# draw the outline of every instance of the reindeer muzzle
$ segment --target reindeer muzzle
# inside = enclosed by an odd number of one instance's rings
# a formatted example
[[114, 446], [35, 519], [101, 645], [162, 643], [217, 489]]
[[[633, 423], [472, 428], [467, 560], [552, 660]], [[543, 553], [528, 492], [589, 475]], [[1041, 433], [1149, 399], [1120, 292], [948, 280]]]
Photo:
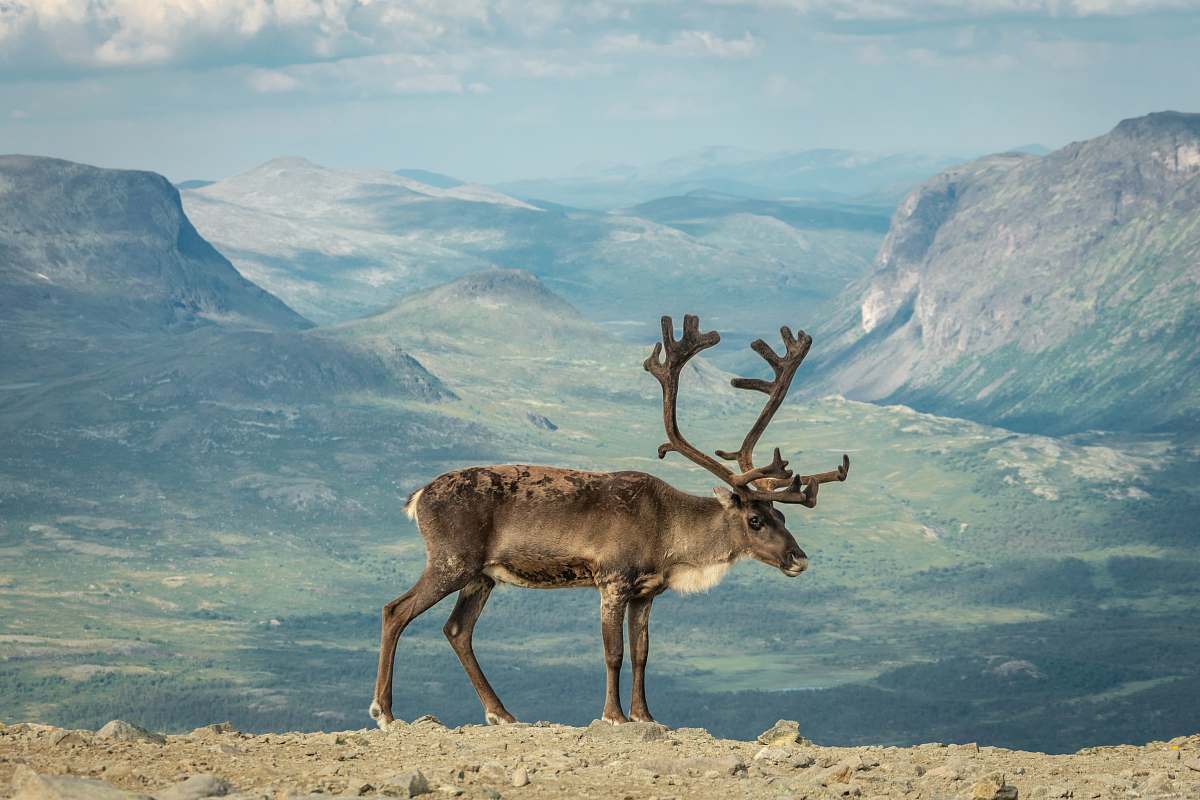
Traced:
[[808, 568], [808, 559], [805, 557], [792, 557], [780, 567], [781, 571], [786, 575], [790, 577], [795, 577], [799, 575]]

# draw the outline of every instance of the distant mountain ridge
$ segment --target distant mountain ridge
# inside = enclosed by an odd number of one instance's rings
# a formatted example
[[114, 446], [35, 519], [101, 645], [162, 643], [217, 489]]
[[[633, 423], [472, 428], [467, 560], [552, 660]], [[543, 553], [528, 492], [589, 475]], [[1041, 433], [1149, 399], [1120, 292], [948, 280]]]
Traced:
[[444, 190], [387, 172], [336, 170], [291, 157], [272, 160], [247, 172], [183, 195], [184, 206], [198, 226], [244, 273], [320, 324], [340, 323], [385, 309], [406, 295], [494, 267], [529, 271], [592, 319], [653, 332], [654, 322], [664, 310], [691, 311], [716, 317], [725, 330], [749, 326], [762, 313], [794, 319], [805, 316], [862, 273], [883, 234], [887, 219], [876, 210], [861, 213], [723, 197], [710, 201], [696, 225], [639, 216], [636, 209], [607, 213], [526, 202], [489, 188], [465, 185]]
[[535, 197], [579, 207], [609, 209], [698, 190], [720, 192], [768, 200], [785, 199], [871, 203], [890, 208], [913, 186], [961, 159], [948, 156], [907, 153], [878, 154], [841, 149], [823, 148], [766, 153], [741, 148], [716, 146], [646, 165], [594, 165], [580, 168], [577, 175], [497, 183], [499, 190], [521, 197]]
[[1200, 418], [1200, 358], [1194, 345], [1200, 325], [1200, 114], [1164, 112], [1124, 121], [1103, 137], [1071, 144], [1043, 157], [1011, 153], [991, 156], [945, 171], [910, 194], [896, 212], [871, 274], [846, 292], [835, 317], [820, 330], [824, 345], [813, 353], [828, 386], [853, 398], [907, 402], [925, 409], [1021, 428], [1061, 432], [1088, 428], [1149, 429], [1194, 425]]

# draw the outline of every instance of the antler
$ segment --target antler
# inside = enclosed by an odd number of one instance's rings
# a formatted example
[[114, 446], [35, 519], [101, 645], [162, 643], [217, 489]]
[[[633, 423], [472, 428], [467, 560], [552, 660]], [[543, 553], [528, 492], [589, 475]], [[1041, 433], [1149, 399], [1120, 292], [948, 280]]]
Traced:
[[786, 394], [792, 378], [811, 346], [811, 337], [801, 332], [797, 339], [786, 326], [781, 329], [785, 350], [785, 356], [779, 356], [762, 340], [755, 341], [751, 347], [766, 359], [775, 371], [775, 379], [770, 382], [754, 379], [735, 378], [732, 383], [737, 388], [753, 389], [769, 394], [768, 402], [736, 453], [716, 451], [716, 455], [724, 459], [737, 461], [742, 472], [737, 474], [689, 443], [679, 430], [677, 419], [677, 404], [680, 374], [687, 361], [698, 353], [719, 343], [720, 337], [716, 331], [700, 333], [698, 316], [685, 314], [682, 338], [676, 342], [672, 318], [664, 315], [661, 320], [663, 338], [644, 362], [644, 368], [656, 377], [662, 386], [664, 426], [669, 440], [658, 448], [659, 459], [672, 451], [679, 453], [718, 477], [745, 498], [773, 502], [798, 503], [813, 508], [819, 484], [833, 480], [844, 480], [848, 464], [846, 456], [840, 470], [815, 476], [793, 476], [777, 447], [774, 451], [772, 461], [764, 467], [755, 467], [752, 461], [753, 449]]
[[753, 451], [758, 441], [786, 396], [795, 373], [812, 347], [812, 338], [802, 330], [795, 336], [788, 326], [781, 326], [780, 333], [784, 346], [784, 355], [779, 355], [762, 338], [753, 342], [750, 347], [766, 360], [774, 372], [774, 380], [736, 378], [731, 381], [733, 387], [763, 392], [768, 395], [768, 400], [737, 451], [715, 451], [720, 458], [737, 462], [744, 475], [752, 475], [759, 493], [775, 502], [798, 503], [811, 507], [815, 506], [816, 495], [820, 483], [845, 480], [849, 470], [849, 458], [844, 454], [842, 464], [835, 470], [810, 476], [794, 475], [785, 469], [788, 462], [781, 460], [779, 448], [775, 448], [772, 463], [766, 468], [755, 470], [753, 463]]
[[687, 362], [698, 353], [719, 343], [720, 335], [714, 331], [700, 333], [698, 316], [685, 314], [682, 337], [679, 341], [675, 341], [673, 322], [670, 316], [661, 317], [662, 341], [655, 344], [652, 352], [643, 365], [661, 384], [663, 392], [663, 409], [664, 425], [668, 440], [658, 448], [659, 459], [664, 458], [668, 452], [675, 451], [706, 469], [732, 486], [733, 475], [730, 470], [689, 443], [679, 430], [677, 422], [677, 401], [680, 375]]
[[[786, 395], [793, 377], [811, 347], [812, 338], [802, 331], [797, 338], [786, 325], [779, 330], [785, 347], [785, 354], [781, 357], [763, 339], [756, 339], [750, 347], [765, 359], [772, 368], [775, 376], [771, 382], [758, 379], [736, 378], [731, 381], [733, 387], [763, 392], [769, 396], [767, 402], [736, 452], [716, 451], [717, 456], [726, 460], [736, 461], [745, 474], [754, 469], [753, 460], [753, 451], [761, 435], [773, 417]], [[775, 474], [765, 474], [756, 477], [784, 479], [792, 477], [790, 473], [785, 475]], [[771, 466], [781, 463], [777, 448]]]

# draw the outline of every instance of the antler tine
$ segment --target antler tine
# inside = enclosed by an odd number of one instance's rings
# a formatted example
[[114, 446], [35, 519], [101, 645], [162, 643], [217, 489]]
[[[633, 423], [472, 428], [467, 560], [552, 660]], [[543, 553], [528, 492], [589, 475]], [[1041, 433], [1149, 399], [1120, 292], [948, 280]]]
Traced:
[[719, 343], [720, 335], [714, 331], [702, 333], [699, 328], [699, 318], [694, 315], [685, 315], [682, 336], [677, 342], [674, 338], [674, 326], [670, 316], [661, 317], [662, 341], [655, 344], [650, 357], [646, 359], [643, 365], [660, 382], [663, 392], [663, 407], [664, 427], [669, 440], [658, 447], [658, 455], [661, 460], [668, 452], [675, 451], [707, 470], [734, 488], [741, 488], [733, 482], [733, 472], [689, 443], [679, 430], [677, 419], [677, 404], [680, 375], [688, 360], [700, 352]]
[[766, 490], [752, 487], [748, 487], [745, 491], [746, 499], [759, 500], [776, 503], [800, 504], [810, 508], [815, 507], [817, 495], [820, 483], [815, 476], [795, 475], [789, 479], [767, 479], [761, 482], [773, 488]]
[[767, 402], [737, 451], [716, 451], [717, 455], [723, 459], [737, 462], [742, 473], [738, 478], [750, 476], [744, 485], [754, 486], [754, 480], [789, 481], [793, 474], [786, 469], [786, 461], [781, 461], [776, 450], [776, 456], [768, 467], [756, 469], [753, 463], [753, 449], [785, 397], [795, 373], [807, 354], [812, 344], [811, 336], [801, 331], [795, 336], [788, 326], [781, 326], [780, 334], [784, 347], [784, 354], [780, 355], [762, 339], [755, 340], [750, 346], [771, 366], [775, 378], [770, 381], [746, 378], [735, 378], [730, 383], [736, 388], [759, 391], [768, 395]]
[[[739, 487], [753, 487], [756, 481], [763, 480], [778, 480], [786, 482], [790, 479], [791, 473], [787, 468], [788, 461], [782, 459], [780, 449], [775, 447], [771, 463], [762, 468], [754, 468], [733, 477], [733, 483]], [[717, 451], [718, 455], [724, 457], [724, 451]]]
[[[841, 463], [836, 469], [811, 475], [799, 476], [803, 479], [812, 478], [819, 483], [825, 483], [845, 481], [847, 479], [850, 463], [848, 456], [844, 454]], [[787, 480], [767, 480], [760, 484], [770, 489], [777, 489], [791, 482]]]

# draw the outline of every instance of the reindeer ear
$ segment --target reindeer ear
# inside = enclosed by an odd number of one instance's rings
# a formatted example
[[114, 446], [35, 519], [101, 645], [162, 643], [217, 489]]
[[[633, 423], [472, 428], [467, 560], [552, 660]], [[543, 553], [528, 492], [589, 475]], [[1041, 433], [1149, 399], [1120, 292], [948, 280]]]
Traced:
[[737, 494], [723, 487], [713, 487], [713, 493], [725, 509], [737, 509], [742, 507], [742, 498]]

